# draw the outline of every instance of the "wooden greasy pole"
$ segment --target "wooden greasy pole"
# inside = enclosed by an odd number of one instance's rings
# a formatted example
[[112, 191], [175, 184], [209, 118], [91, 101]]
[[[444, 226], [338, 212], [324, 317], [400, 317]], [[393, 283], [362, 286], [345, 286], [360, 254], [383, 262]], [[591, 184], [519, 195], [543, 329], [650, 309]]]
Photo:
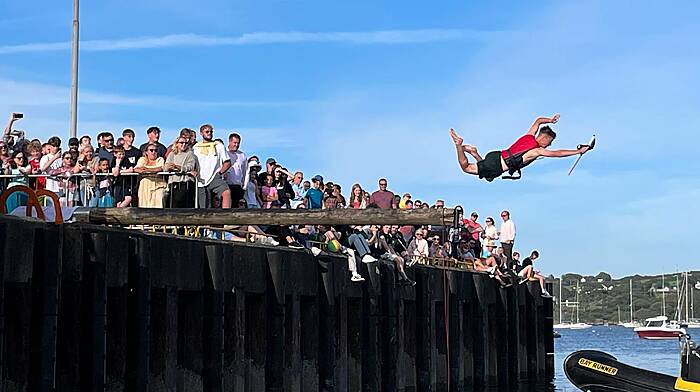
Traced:
[[80, 208], [73, 214], [76, 221], [87, 223], [117, 225], [163, 225], [186, 226], [223, 225], [291, 225], [298, 224], [343, 225], [389, 224], [394, 225], [452, 225], [454, 216], [454, 209], [417, 209], [413, 210], [359, 209], [298, 210], [280, 209], [162, 209], [140, 208]]

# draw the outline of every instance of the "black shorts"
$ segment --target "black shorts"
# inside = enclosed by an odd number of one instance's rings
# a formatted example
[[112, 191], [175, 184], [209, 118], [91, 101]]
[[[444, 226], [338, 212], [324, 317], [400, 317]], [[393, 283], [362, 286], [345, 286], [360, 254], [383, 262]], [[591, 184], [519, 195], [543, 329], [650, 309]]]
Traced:
[[477, 162], [477, 166], [479, 178], [483, 178], [488, 181], [492, 181], [496, 178], [501, 176], [505, 172], [502, 168], [501, 157], [501, 151], [493, 151], [488, 153], [482, 161]]

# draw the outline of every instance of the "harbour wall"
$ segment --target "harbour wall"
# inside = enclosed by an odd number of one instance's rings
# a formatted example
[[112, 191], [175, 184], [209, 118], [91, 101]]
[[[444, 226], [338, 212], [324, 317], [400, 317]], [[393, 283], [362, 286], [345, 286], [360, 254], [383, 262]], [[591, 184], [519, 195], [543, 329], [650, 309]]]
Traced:
[[487, 274], [417, 265], [408, 270], [408, 275], [418, 283], [414, 287], [396, 286], [393, 265], [360, 264], [360, 272], [367, 280], [361, 283], [350, 282], [346, 259], [335, 257], [314, 258], [311, 254], [280, 247], [253, 246], [146, 233], [130, 230], [83, 224], [54, 225], [4, 215], [0, 217], [0, 385], [3, 391], [438, 391], [466, 391], [494, 387], [511, 391], [518, 382], [550, 380], [554, 373], [552, 300], [540, 297], [539, 286], [532, 283], [501, 289]]

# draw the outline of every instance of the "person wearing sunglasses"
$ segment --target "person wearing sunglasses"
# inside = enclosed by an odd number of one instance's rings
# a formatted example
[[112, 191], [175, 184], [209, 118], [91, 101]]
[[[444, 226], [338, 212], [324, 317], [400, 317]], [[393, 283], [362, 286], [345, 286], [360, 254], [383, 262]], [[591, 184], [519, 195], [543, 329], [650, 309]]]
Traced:
[[[57, 168], [50, 169], [48, 173], [51, 177], [47, 178], [47, 188], [57, 194], [63, 206], [71, 207], [80, 201], [80, 195], [78, 191], [77, 177], [73, 177], [76, 162], [71, 152], [67, 151], [60, 154], [60, 166]], [[58, 190], [49, 189], [49, 185], [52, 181], [58, 184]]]
[[496, 245], [496, 241], [499, 239], [498, 232], [493, 217], [488, 216], [485, 221], [486, 226], [481, 234], [483, 241], [483, 246], [490, 246], [494, 247]]
[[115, 158], [114, 154], [115, 140], [114, 135], [110, 132], [103, 132], [97, 137], [102, 140], [102, 144], [95, 152], [96, 157], [103, 159], [107, 159], [110, 167], [113, 167]]
[[[14, 186], [21, 185], [28, 185], [29, 183], [27, 175], [31, 173], [31, 168], [28, 164], [27, 158], [24, 152], [20, 150], [13, 153], [9, 162], [3, 163], [3, 174], [15, 176], [11, 180], [7, 187], [8, 189]], [[11, 212], [12, 211], [19, 206], [27, 204], [27, 195], [21, 192], [16, 192], [7, 199], [7, 210]]]
[[139, 149], [144, 154], [149, 145], [155, 145], [157, 150], [157, 157], [165, 157], [167, 149], [166, 146], [159, 142], [160, 134], [161, 136], [161, 131], [159, 127], [154, 126], [147, 129], [147, 135], [148, 141], [141, 145]]
[[165, 165], [165, 170], [174, 173], [181, 173], [176, 175], [175, 174], [168, 176], [168, 182], [170, 189], [169, 207], [174, 208], [195, 208], [195, 194], [197, 187], [196, 182], [199, 166], [197, 158], [192, 151], [189, 144], [189, 131], [186, 138], [183, 134], [174, 142], [170, 153], [168, 153]]
[[165, 190], [167, 187], [167, 183], [164, 178], [156, 173], [163, 171], [165, 160], [157, 155], [158, 147], [154, 144], [150, 144], [145, 150], [144, 156], [140, 158], [135, 167], [134, 171], [141, 174], [138, 187], [138, 206], [149, 208], [163, 208], [163, 202]]
[[[378, 190], [372, 193], [369, 199], [369, 204], [374, 204], [380, 208], [385, 209], [389, 209], [393, 208], [394, 197], [394, 193], [388, 190], [388, 182], [385, 178], [381, 178], [378, 182], [379, 188]], [[397, 200], [396, 207], [400, 201], [400, 196], [398, 201]]]
[[498, 233], [501, 245], [503, 249], [504, 255], [507, 260], [507, 266], [509, 270], [512, 269], [513, 259], [512, 254], [516, 232], [515, 224], [513, 222], [510, 218], [510, 214], [508, 210], [504, 210], [501, 214], [501, 218], [503, 219], [503, 222]]

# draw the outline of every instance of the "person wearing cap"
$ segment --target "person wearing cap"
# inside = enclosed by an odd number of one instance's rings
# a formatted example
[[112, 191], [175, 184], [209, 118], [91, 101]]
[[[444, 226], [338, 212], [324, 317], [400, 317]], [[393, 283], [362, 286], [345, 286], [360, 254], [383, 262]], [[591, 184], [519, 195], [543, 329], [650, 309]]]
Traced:
[[243, 182], [247, 172], [247, 158], [244, 152], [240, 150], [241, 136], [237, 133], [231, 133], [228, 138], [228, 148], [227, 152], [231, 163], [231, 168], [226, 172], [225, 176], [226, 182], [229, 187], [231, 194], [231, 205], [235, 208], [237, 208], [240, 200], [244, 198]]
[[304, 197], [305, 200], [306, 208], [311, 209], [321, 209], [323, 202], [323, 191], [320, 189], [323, 185], [323, 176], [317, 175], [312, 178], [312, 186], [306, 193]]
[[68, 150], [72, 155], [73, 159], [77, 161], [79, 153], [79, 139], [75, 138], [76, 137], [71, 137], [68, 142]]
[[465, 219], [464, 222], [467, 233], [468, 239], [473, 240], [473, 245], [472, 247], [475, 255], [480, 255], [482, 252], [482, 246], [480, 240], [481, 235], [484, 231], [481, 225], [477, 222], [478, 216], [477, 212], [472, 212], [469, 219]]
[[157, 153], [158, 157], [162, 157], [165, 158], [167, 147], [158, 141], [160, 137], [161, 133], [160, 128], [155, 126], [147, 128], [147, 136], [148, 140], [138, 148], [144, 154], [146, 149], [150, 144], [155, 145], [157, 149]]
[[219, 199], [221, 208], [230, 208], [231, 204], [230, 189], [222, 177], [230, 167], [231, 163], [230, 159], [224, 145], [213, 138], [213, 126], [209, 124], [205, 124], [200, 127], [200, 133], [202, 140], [196, 143], [193, 150], [198, 160], [200, 168], [198, 182], [198, 208], [213, 208], [215, 199]]

